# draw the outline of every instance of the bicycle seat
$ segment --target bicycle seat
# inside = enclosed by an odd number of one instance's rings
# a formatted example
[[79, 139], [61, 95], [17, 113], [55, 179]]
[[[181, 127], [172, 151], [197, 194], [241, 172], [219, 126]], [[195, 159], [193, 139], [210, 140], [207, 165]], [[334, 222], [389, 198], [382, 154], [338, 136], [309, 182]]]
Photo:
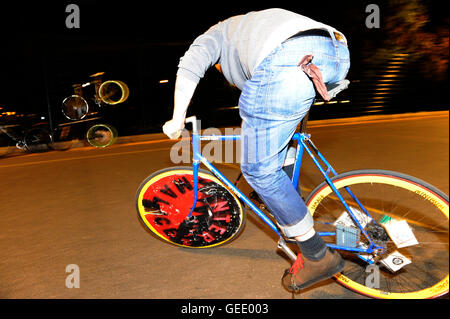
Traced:
[[338, 93], [348, 88], [348, 86], [350, 83], [350, 81], [346, 79], [340, 81], [326, 84], [326, 87], [331, 101]]

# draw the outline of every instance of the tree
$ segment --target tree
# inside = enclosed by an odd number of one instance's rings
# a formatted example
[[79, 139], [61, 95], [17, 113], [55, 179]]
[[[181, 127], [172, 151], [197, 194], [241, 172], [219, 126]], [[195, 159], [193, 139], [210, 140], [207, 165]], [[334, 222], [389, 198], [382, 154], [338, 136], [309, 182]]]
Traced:
[[444, 80], [448, 75], [449, 44], [448, 21], [448, 16], [445, 20], [433, 21], [430, 16], [430, 8], [438, 4], [417, 0], [391, 0], [387, 6], [387, 13], [384, 21], [383, 32], [386, 36], [383, 44], [384, 54], [407, 53], [418, 63], [421, 70], [427, 78], [438, 80]]

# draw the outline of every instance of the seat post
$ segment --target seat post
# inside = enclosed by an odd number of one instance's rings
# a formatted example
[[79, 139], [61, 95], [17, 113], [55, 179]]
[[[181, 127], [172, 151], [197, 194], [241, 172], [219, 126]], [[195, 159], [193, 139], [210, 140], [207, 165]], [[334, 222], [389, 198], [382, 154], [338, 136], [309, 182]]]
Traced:
[[305, 133], [306, 131], [309, 114], [309, 110], [300, 122], [299, 132], [301, 133]]

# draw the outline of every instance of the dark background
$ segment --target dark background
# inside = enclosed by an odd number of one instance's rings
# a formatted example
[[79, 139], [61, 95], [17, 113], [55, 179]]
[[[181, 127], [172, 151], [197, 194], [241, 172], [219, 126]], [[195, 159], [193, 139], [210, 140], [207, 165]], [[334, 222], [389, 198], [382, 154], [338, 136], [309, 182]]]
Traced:
[[[333, 26], [344, 33], [349, 40], [352, 64], [348, 77], [352, 82], [350, 88], [339, 96], [337, 100], [350, 102], [316, 106], [312, 110], [310, 118], [316, 119], [435, 110], [448, 110], [448, 11], [442, 1], [418, 1], [426, 15], [421, 31], [436, 34], [438, 29], [446, 28], [446, 53], [441, 59], [446, 67], [436, 76], [425, 67], [434, 61], [412, 47], [407, 58], [398, 70], [395, 80], [389, 84], [388, 93], [383, 100], [373, 99], [380, 79], [396, 52], [402, 52], [402, 48], [394, 50], [389, 40], [397, 25], [388, 19], [400, 14], [407, 20], [411, 15], [401, 1], [278, 1], [268, 4], [260, 1], [256, 6], [246, 1], [211, 1], [203, 3], [198, 1], [73, 1], [19, 2], [2, 6], [0, 13], [1, 50], [0, 55], [0, 112], [15, 111], [15, 116], [1, 116], [0, 123], [22, 122], [25, 118], [44, 122], [51, 127], [70, 122], [61, 114], [61, 101], [73, 93], [72, 84], [88, 82], [89, 76], [97, 72], [105, 72], [104, 80], [122, 80], [130, 87], [130, 98], [118, 106], [98, 109], [102, 121], [114, 125], [122, 136], [151, 132], [159, 132], [162, 124], [171, 118], [174, 86], [178, 61], [195, 38], [214, 24], [233, 15], [274, 7], [285, 8]], [[207, 73], [197, 90], [188, 114], [196, 114], [207, 126], [240, 125], [238, 110], [228, 108], [237, 105], [240, 92], [227, 84], [214, 68]], [[374, 2], [380, 7], [381, 25], [379, 29], [366, 28], [366, 6]], [[79, 5], [81, 22], [79, 29], [66, 29], [66, 6], [71, 3]], [[417, 31], [409, 26], [403, 28], [403, 34], [414, 37]], [[167, 79], [169, 83], [158, 83]]]

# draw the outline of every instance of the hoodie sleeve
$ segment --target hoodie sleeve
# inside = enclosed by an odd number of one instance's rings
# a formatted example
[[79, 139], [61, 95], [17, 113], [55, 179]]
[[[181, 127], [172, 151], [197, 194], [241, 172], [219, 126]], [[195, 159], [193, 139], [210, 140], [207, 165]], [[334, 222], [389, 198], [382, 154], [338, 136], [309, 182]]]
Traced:
[[212, 27], [203, 34], [196, 38], [179, 62], [177, 75], [187, 78], [196, 83], [198, 83], [208, 69], [215, 64], [216, 64], [220, 57], [222, 38], [221, 28], [222, 22]]

